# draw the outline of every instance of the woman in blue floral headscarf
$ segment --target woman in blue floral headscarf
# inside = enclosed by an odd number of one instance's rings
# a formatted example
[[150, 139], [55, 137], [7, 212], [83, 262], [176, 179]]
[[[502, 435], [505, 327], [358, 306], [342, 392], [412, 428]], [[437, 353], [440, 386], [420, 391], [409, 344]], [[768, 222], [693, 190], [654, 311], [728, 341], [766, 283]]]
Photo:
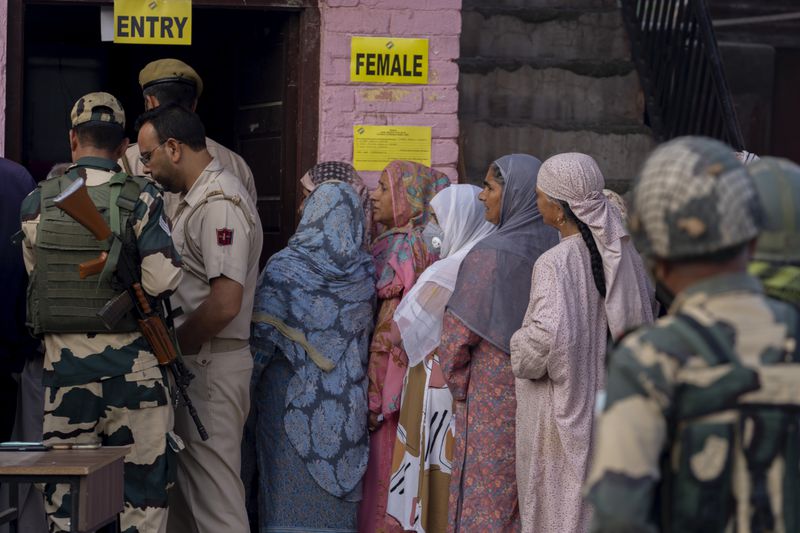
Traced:
[[255, 425], [258, 483], [258, 518], [260, 531], [282, 530], [339, 532], [356, 531], [358, 503], [361, 498], [361, 482], [368, 460], [367, 356], [375, 306], [374, 267], [372, 257], [362, 247], [365, 225], [362, 204], [351, 186], [341, 182], [321, 183], [306, 200], [301, 221], [288, 246], [270, 259], [259, 281], [255, 302], [251, 343], [255, 357], [251, 427]]

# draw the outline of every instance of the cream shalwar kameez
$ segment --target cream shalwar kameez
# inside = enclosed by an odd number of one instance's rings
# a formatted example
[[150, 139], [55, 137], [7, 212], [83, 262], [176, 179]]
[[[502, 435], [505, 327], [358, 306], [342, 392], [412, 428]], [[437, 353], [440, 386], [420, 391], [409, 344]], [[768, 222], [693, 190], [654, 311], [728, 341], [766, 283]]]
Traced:
[[604, 363], [607, 341], [607, 325], [604, 304], [592, 278], [589, 252], [579, 233], [563, 239], [560, 244], [543, 254], [535, 264], [532, 277], [531, 300], [521, 328], [511, 338], [511, 361], [516, 379], [517, 416], [516, 459], [518, 489], [523, 532], [550, 533], [584, 532], [588, 530], [591, 511], [580, 495], [591, 453], [593, 414], [596, 394], [604, 385]]

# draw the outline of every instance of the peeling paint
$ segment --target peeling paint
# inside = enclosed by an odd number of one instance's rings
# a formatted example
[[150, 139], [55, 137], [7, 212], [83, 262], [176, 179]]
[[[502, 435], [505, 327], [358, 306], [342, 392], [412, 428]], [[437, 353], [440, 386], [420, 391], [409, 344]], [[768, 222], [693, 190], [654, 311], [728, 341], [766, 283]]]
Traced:
[[376, 102], [398, 102], [404, 100], [413, 91], [405, 89], [398, 89], [382, 88], [380, 89], [364, 89], [360, 91], [360, 95], [365, 101]]

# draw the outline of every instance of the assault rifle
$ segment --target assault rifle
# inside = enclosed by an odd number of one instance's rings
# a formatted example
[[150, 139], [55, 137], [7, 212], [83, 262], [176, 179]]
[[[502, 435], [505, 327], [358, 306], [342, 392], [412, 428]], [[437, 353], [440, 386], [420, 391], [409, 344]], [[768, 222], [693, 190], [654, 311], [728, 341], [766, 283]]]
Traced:
[[[136, 314], [140, 331], [149, 344], [160, 365], [168, 367], [171, 371], [178, 391], [196, 426], [202, 440], [208, 440], [208, 435], [187, 392], [187, 387], [194, 376], [186, 367], [181, 359], [177, 342], [168, 328], [162, 315], [162, 301], [155, 301], [143, 290], [137, 263], [131, 258], [123, 243], [121, 248], [115, 271], [117, 281], [123, 286], [124, 291], [107, 302], [97, 314], [110, 330], [128, 313], [132, 311]], [[78, 178], [53, 200], [55, 205], [91, 232], [98, 241], [107, 241], [111, 244], [114, 239], [122, 239], [119, 235], [114, 234], [92, 201], [88, 194], [83, 178]], [[80, 279], [102, 273], [109, 257], [107, 252], [102, 252], [98, 258], [82, 263], [78, 266]]]

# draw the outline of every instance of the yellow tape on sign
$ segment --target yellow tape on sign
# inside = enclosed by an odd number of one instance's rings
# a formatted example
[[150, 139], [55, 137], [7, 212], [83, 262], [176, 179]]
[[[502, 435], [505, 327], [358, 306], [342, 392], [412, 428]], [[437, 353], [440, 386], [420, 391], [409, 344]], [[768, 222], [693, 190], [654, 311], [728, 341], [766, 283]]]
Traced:
[[353, 165], [357, 170], [372, 171], [379, 171], [384, 169], [389, 162], [396, 160], [404, 160], [416, 162], [429, 166], [431, 165], [431, 126], [390, 126], [356, 125], [354, 129], [354, 145]]
[[114, 42], [132, 44], [158, 44], [191, 45], [191, 17], [192, 7], [191, 0], [114, 0]]
[[351, 81], [361, 82], [411, 84], [427, 84], [429, 67], [428, 54], [429, 44], [428, 39], [396, 38], [383, 37], [351, 37]]

